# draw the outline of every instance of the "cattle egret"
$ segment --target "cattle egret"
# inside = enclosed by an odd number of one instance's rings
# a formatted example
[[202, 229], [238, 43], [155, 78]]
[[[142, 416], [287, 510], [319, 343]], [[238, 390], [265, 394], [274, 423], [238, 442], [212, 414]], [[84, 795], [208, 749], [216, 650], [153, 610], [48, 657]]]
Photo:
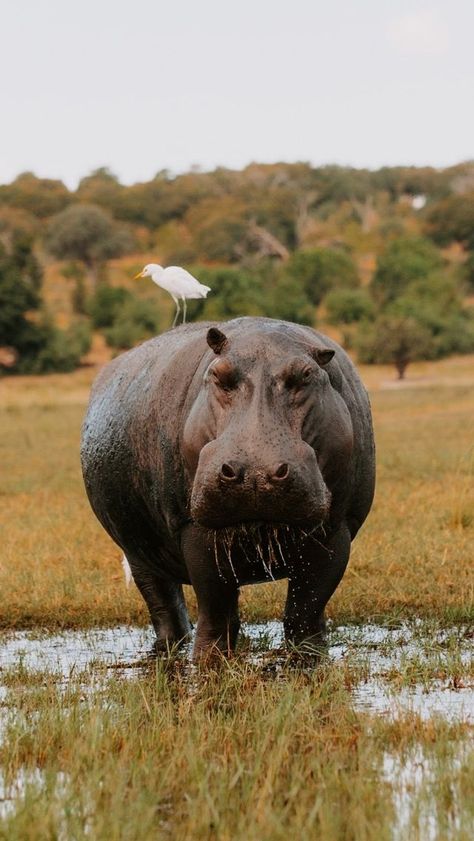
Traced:
[[175, 327], [180, 311], [179, 301], [182, 300], [183, 304], [183, 323], [186, 323], [186, 299], [192, 299], [205, 298], [210, 291], [210, 287], [203, 285], [186, 270], [180, 267], [175, 266], [171, 266], [164, 268], [157, 264], [146, 264], [142, 271], [136, 275], [134, 279], [145, 277], [150, 277], [159, 286], [168, 292], [172, 297], [176, 306], [176, 312], [172, 327]]

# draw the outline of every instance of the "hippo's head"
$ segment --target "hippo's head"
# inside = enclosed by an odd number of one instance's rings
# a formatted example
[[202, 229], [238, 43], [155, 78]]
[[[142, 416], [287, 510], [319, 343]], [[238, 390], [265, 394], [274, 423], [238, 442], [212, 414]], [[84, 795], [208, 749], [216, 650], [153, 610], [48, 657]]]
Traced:
[[333, 489], [350, 461], [353, 439], [350, 415], [339, 393], [331, 384], [326, 366], [337, 367], [333, 349], [319, 346], [312, 339], [311, 331], [295, 328], [285, 330], [281, 326], [251, 332], [232, 332], [230, 338], [214, 327], [207, 332], [207, 342], [213, 352], [184, 429], [184, 453], [192, 485], [190, 507], [193, 520], [204, 527], [218, 529], [250, 522], [267, 522], [314, 528], [328, 519]]

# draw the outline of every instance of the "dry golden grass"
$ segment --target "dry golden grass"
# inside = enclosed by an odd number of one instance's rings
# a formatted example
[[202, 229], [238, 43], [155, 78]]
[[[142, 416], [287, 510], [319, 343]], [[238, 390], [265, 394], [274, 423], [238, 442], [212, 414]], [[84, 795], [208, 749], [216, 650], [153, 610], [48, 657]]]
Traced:
[[[375, 506], [354, 546], [350, 567], [330, 606], [329, 614], [339, 621], [394, 620], [403, 616], [433, 616], [447, 622], [472, 618], [474, 537], [473, 445], [474, 417], [474, 365], [472, 357], [412, 365], [406, 387], [396, 386], [391, 368], [364, 368], [362, 373], [371, 390], [378, 452], [378, 482]], [[134, 588], [125, 589], [120, 564], [120, 553], [94, 519], [83, 490], [78, 457], [80, 427], [95, 367], [89, 367], [72, 374], [4, 379], [0, 384], [0, 484], [1, 512], [0, 584], [2, 589], [1, 627], [84, 626], [122, 621], [147, 622], [147, 614]], [[281, 615], [285, 589], [284, 583], [244, 588], [241, 611], [246, 619], [261, 620]]]
[[[8, 681], [3, 743], [0, 752], [9, 811], [0, 824], [0, 838], [11, 841], [65, 838], [104, 841], [147, 841], [154, 839], [251, 839], [324, 838], [328, 841], [383, 841], [434, 837], [451, 841], [468, 841], [473, 835], [473, 757], [468, 744], [469, 726], [440, 719], [425, 721], [411, 713], [389, 720], [355, 712], [345, 665], [311, 673], [289, 670], [279, 680], [264, 676], [258, 668], [237, 660], [190, 676], [179, 664], [159, 663], [129, 681], [115, 675], [94, 685], [91, 674], [74, 674], [65, 688], [48, 673], [26, 673]], [[425, 834], [435, 826], [437, 835]], [[416, 768], [423, 768], [422, 782]]]

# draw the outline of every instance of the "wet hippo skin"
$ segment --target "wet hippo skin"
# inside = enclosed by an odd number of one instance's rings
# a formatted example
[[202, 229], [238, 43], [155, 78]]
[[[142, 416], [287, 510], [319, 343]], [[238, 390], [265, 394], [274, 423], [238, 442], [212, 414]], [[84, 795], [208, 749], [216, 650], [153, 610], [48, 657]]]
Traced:
[[198, 602], [198, 621], [193, 655], [198, 658], [214, 650], [233, 651], [239, 630], [238, 593], [241, 585], [287, 577], [289, 586], [284, 620], [286, 639], [296, 645], [319, 646], [324, 632], [324, 608], [344, 574], [352, 540], [369, 512], [374, 492], [374, 444], [368, 396], [350, 359], [334, 341], [307, 327], [265, 318], [240, 318], [225, 323], [184, 325], [143, 344], [109, 363], [96, 379], [84, 424], [81, 453], [85, 485], [93, 509], [105, 529], [126, 554], [136, 584], [146, 602], [157, 636], [157, 646], [165, 649], [188, 638], [190, 627], [181, 584], [192, 583]]

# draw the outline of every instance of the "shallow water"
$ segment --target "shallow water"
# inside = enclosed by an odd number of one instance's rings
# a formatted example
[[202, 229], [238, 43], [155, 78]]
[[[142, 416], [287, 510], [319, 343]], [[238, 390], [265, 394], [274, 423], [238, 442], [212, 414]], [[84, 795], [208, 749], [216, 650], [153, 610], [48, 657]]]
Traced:
[[[420, 621], [389, 627], [372, 624], [360, 626], [330, 626], [328, 636], [328, 663], [348, 664], [354, 709], [394, 719], [408, 712], [415, 712], [425, 719], [438, 715], [447, 721], [474, 723], [474, 683], [469, 665], [472, 661], [472, 637], [463, 626], [441, 630]], [[55, 633], [25, 631], [0, 635], [0, 743], [9, 715], [15, 712], [14, 692], [2, 676], [12, 669], [22, 683], [21, 669], [25, 670], [25, 687], [33, 674], [45, 672], [57, 679], [59, 688], [67, 688], [69, 681], [79, 679], [85, 693], [98, 691], [104, 686], [104, 674], [113, 669], [125, 679], [133, 679], [149, 659], [155, 637], [152, 629], [122, 625], [113, 628]], [[436, 794], [429, 789], [435, 769], [435, 759], [424, 754], [420, 746], [415, 745], [406, 755], [385, 752], [381, 777], [391, 787], [394, 807], [393, 841], [402, 841], [414, 837], [431, 841], [443, 836], [444, 829], [449, 829], [449, 837], [458, 837], [460, 826], [459, 810], [453, 806], [452, 816], [439, 815]], [[283, 676], [288, 656], [284, 649], [284, 636], [282, 622], [274, 621], [260, 624], [245, 624], [242, 629], [241, 656], [258, 668], [271, 669], [273, 674]], [[30, 787], [49, 797], [69, 784], [64, 774], [49, 782], [41, 769], [28, 770], [21, 768], [16, 776], [7, 781], [0, 771], [0, 821], [13, 815]], [[185, 661], [190, 658], [191, 648], [189, 644], [180, 655]], [[67, 837], [61, 829], [58, 838]]]
[[[450, 721], [474, 722], [474, 682], [435, 678], [411, 679], [408, 685], [397, 685], [397, 676], [406, 665], [414, 660], [422, 664], [427, 657], [436, 658], [437, 672], [449, 671], [449, 658], [454, 652], [459, 664], [466, 666], [472, 658], [472, 641], [464, 628], [438, 630], [427, 637], [426, 628], [417, 622], [401, 624], [394, 629], [369, 623], [363, 626], [332, 626], [329, 630], [329, 661], [363, 665], [363, 677], [354, 682], [352, 692], [355, 709], [394, 717], [412, 710], [425, 719], [437, 714]], [[122, 625], [113, 628], [82, 631], [67, 631], [56, 634], [21, 632], [6, 634], [0, 637], [0, 699], [6, 695], [6, 687], [2, 686], [1, 670], [20, 666], [28, 670], [47, 670], [56, 674], [59, 680], [67, 684], [68, 679], [78, 672], [90, 669], [91, 679], [95, 668], [118, 668], [123, 674], [131, 677], [147, 658], [154, 642], [154, 632], [149, 628], [144, 629]], [[272, 663], [278, 671], [286, 657], [281, 650], [284, 643], [282, 622], [272, 621], [268, 623], [243, 625], [243, 647], [249, 650], [245, 654], [255, 665]], [[189, 656], [190, 646], [183, 651], [183, 657]]]

